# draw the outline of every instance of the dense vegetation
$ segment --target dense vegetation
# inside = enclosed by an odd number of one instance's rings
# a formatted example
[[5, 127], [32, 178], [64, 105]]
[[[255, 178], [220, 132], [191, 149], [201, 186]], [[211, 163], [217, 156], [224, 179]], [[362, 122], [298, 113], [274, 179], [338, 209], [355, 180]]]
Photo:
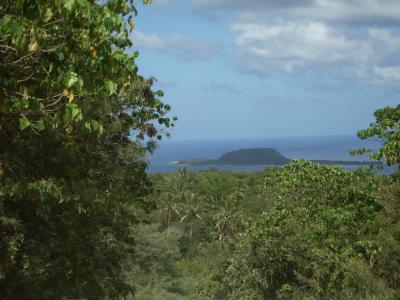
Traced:
[[400, 175], [398, 170], [400, 147], [400, 107], [377, 110], [375, 123], [359, 133], [360, 138], [379, 137], [384, 146], [371, 157], [398, 168], [394, 175], [377, 175], [368, 170], [347, 171], [304, 161], [294, 161], [281, 169], [273, 168], [253, 173], [206, 171], [195, 173], [184, 170], [171, 174], [146, 175], [146, 155], [173, 123], [167, 115], [170, 107], [159, 100], [163, 92], [152, 90], [152, 81], [139, 76], [135, 61], [137, 53], [127, 54], [136, 11], [133, 1], [117, 0], [2, 0], [0, 7], [0, 299], [347, 299], [400, 299]]
[[376, 175], [364, 169], [352, 172], [304, 161], [295, 161], [280, 169], [270, 169], [263, 172], [251, 173], [209, 171], [193, 173], [183, 170], [175, 174], [163, 174], [150, 176], [156, 191], [147, 199], [154, 202], [157, 209], [144, 217], [139, 233], [138, 246], [143, 256], [137, 263], [136, 274], [142, 279], [138, 284], [137, 299], [338, 299], [397, 299], [400, 295], [400, 213], [400, 186], [395, 177]]
[[136, 53], [126, 54], [126, 49], [132, 45], [129, 36], [135, 14], [133, 1], [116, 0], [104, 1], [80, 0], [1, 0], [0, 5], [0, 299], [113, 299], [133, 292], [133, 283], [126, 280], [124, 271], [127, 262], [134, 254], [134, 229], [136, 210], [144, 206], [143, 197], [151, 189], [145, 173], [144, 153], [153, 146], [139, 142], [147, 136], [151, 139], [161, 137], [162, 131], [171, 125], [170, 119], [165, 116], [170, 108], [158, 99], [162, 92], [152, 92], [152, 81], [140, 77], [135, 63]]

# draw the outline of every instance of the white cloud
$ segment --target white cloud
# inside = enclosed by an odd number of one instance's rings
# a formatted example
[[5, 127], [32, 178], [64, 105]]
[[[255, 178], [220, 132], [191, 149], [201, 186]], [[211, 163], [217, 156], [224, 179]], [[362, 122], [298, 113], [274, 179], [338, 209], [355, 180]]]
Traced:
[[392, 66], [388, 67], [376, 67], [375, 66], [374, 71], [377, 75], [383, 79], [391, 80], [392, 81], [400, 81], [400, 66]]
[[400, 0], [247, 0], [187, 0], [194, 10], [208, 14], [223, 11], [230, 11], [235, 17], [230, 27], [234, 35], [234, 44], [238, 55], [237, 60], [242, 71], [264, 75], [268, 75], [278, 70], [290, 74], [295, 74], [299, 71], [304, 70], [311, 72], [316, 69], [318, 74], [324, 74], [328, 76], [336, 74], [359, 80], [367, 80], [373, 82], [382, 82], [392, 80], [400, 80], [397, 73], [400, 60], [400, 40], [399, 27], [394, 25], [400, 25]]
[[375, 60], [375, 54], [372, 45], [366, 41], [349, 38], [343, 33], [330, 27], [325, 24], [316, 22], [298, 23], [289, 22], [276, 25], [270, 25], [248, 24], [239, 23], [232, 25], [233, 32], [237, 34], [235, 44], [241, 54], [258, 64], [258, 68], [265, 68], [265, 72], [269, 72], [272, 65], [278, 67], [289, 73], [294, 73], [296, 68], [309, 67], [312, 65], [336, 65], [341, 64], [350, 65], [362, 65], [370, 63]]
[[136, 46], [158, 50], [169, 51], [181, 59], [188, 60], [206, 60], [211, 58], [219, 52], [219, 46], [217, 42], [205, 40], [198, 40], [190, 39], [180, 34], [176, 33], [164, 38], [154, 34], [147, 35], [137, 30], [132, 37], [135, 46]]
[[139, 31], [135, 31], [133, 37], [134, 44], [143, 47], [150, 48], [161, 49], [165, 47], [165, 41], [157, 35], [153, 34], [147, 35]]
[[348, 77], [379, 82], [383, 80], [400, 80], [400, 69], [395, 62], [391, 62], [391, 57], [400, 53], [400, 35], [392, 33], [389, 29], [375, 28], [369, 29], [362, 36], [352, 35], [348, 31], [320, 22], [281, 22], [277, 24], [237, 23], [230, 26], [236, 37], [234, 42], [240, 57], [239, 61], [245, 62], [240, 65], [242, 71], [264, 75], [280, 70], [289, 74], [293, 74], [300, 70], [323, 69], [327, 72], [338, 72]]
[[337, 63], [349, 61], [363, 63], [368, 62], [373, 54], [368, 43], [358, 40], [351, 40], [341, 33], [321, 23], [289, 23], [277, 25], [269, 25], [247, 24], [238, 23], [232, 26], [233, 30], [237, 35], [234, 43], [242, 50], [260, 58], [286, 61], [289, 62], [298, 62], [327, 63]]

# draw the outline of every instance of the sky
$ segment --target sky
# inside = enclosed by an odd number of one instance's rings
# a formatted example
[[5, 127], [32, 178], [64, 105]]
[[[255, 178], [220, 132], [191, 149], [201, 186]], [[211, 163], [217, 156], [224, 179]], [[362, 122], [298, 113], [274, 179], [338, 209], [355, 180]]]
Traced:
[[163, 101], [172, 106], [171, 115], [179, 118], [171, 134], [174, 139], [205, 139], [345, 135], [355, 134], [359, 129], [366, 128], [374, 121], [373, 112], [381, 107], [398, 105], [400, 101], [400, 0], [153, 0], [153, 4], [144, 6], [139, 4], [135, 30], [132, 36], [133, 45], [132, 49], [140, 53], [137, 63], [141, 74], [147, 77], [153, 76], [158, 80], [154, 88], [163, 90], [165, 94]]

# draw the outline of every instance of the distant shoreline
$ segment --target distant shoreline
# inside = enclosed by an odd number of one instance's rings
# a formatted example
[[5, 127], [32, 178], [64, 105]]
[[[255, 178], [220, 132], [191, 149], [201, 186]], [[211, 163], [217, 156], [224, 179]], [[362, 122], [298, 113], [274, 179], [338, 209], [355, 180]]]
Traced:
[[[173, 161], [171, 164], [179, 166], [216, 166], [220, 165], [233, 166], [255, 165], [276, 166], [283, 166], [295, 160], [286, 157], [273, 148], [246, 148], [224, 153], [217, 159], [193, 159]], [[379, 165], [382, 163], [370, 161], [357, 161], [335, 160], [309, 160], [309, 161], [325, 165], [336, 165], [341, 166], [352, 165], [356, 166], [358, 165], [362, 166], [367, 165]]]

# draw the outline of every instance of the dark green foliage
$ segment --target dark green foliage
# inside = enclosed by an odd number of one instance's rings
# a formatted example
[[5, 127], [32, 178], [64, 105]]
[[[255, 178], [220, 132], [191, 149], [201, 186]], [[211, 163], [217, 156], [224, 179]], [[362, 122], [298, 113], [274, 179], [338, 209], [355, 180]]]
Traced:
[[184, 169], [176, 173], [153, 175], [150, 180], [154, 183], [154, 193], [147, 197], [147, 201], [154, 203], [157, 209], [149, 215], [143, 216], [143, 223], [148, 224], [140, 227], [137, 242], [137, 259], [136, 266], [131, 274], [132, 278], [139, 278], [136, 299], [208, 299], [207, 295], [199, 293], [202, 282], [212, 274], [215, 267], [222, 263], [230, 251], [245, 223], [245, 214], [257, 209], [259, 197], [259, 193], [262, 189], [263, 173], [245, 173], [206, 171], [197, 173], [189, 172]]
[[373, 242], [374, 243], [380, 246], [380, 255], [373, 269], [373, 273], [377, 276], [384, 279], [388, 286], [395, 290], [399, 291], [400, 287], [400, 272], [397, 271], [400, 269], [400, 182], [395, 179], [385, 179], [386, 182], [378, 188], [377, 193], [382, 202], [385, 204], [383, 209], [377, 216], [376, 230], [374, 235], [370, 237]]
[[195, 160], [179, 161], [180, 164], [207, 165], [283, 165], [289, 163], [290, 159], [287, 158], [280, 153], [276, 150], [271, 148], [255, 148], [253, 149], [243, 149], [225, 153], [221, 155], [218, 159], [210, 160], [200, 160], [202, 159]]
[[[399, 184], [391, 177], [375, 175], [364, 169], [351, 172], [303, 161], [296, 161], [281, 169], [269, 169], [264, 172], [248, 173], [206, 171], [194, 173], [183, 170], [175, 174], [155, 175], [151, 178], [155, 185], [155, 191], [147, 200], [155, 203], [157, 210], [145, 218], [149, 224], [142, 228], [140, 252], [145, 254], [143, 269], [136, 269], [133, 275], [142, 279], [138, 287], [137, 299], [319, 299], [396, 299], [399, 295], [400, 232], [399, 221]], [[193, 205], [201, 218], [193, 218], [192, 223], [181, 219]], [[147, 239], [151, 244], [146, 247]]]
[[366, 296], [375, 295], [390, 298], [399, 295], [398, 285], [393, 283], [398, 276], [395, 270], [400, 258], [398, 229], [388, 229], [384, 244], [379, 236], [384, 234], [379, 223], [381, 214], [394, 213], [376, 192], [380, 182], [380, 178], [362, 171], [354, 173], [300, 161], [273, 172], [267, 176], [265, 187], [269, 198], [277, 203], [272, 211], [265, 213], [249, 223], [233, 254], [222, 268], [223, 275], [218, 280], [221, 284], [220, 289], [211, 289], [213, 295], [225, 299], [249, 299], [290, 298], [297, 299], [310, 296], [324, 299], [346, 294]]
[[242, 164], [246, 165], [257, 164], [263, 164], [267, 165], [270, 164], [274, 165], [279, 164], [287, 164], [290, 160], [284, 156], [274, 149], [266, 148], [258, 148], [256, 149], [244, 149], [226, 153], [222, 155], [219, 159], [215, 161], [215, 163], [222, 164]]
[[[171, 125], [170, 119], [165, 116], [169, 109], [157, 96], [162, 94], [151, 90], [152, 81], [139, 77], [135, 63], [136, 53], [126, 54], [126, 49], [132, 45], [128, 34], [136, 12], [133, 1], [114, 0], [104, 1], [78, 0], [2, 0], [0, 7], [0, 299], [115, 299], [133, 292], [134, 282], [126, 281], [124, 269], [134, 253], [134, 234], [135, 216], [141, 207], [145, 207], [144, 195], [150, 191], [150, 185], [145, 173], [145, 152], [153, 147], [153, 139], [160, 138], [163, 130]], [[151, 142], [145, 147], [139, 141], [147, 136]]]

